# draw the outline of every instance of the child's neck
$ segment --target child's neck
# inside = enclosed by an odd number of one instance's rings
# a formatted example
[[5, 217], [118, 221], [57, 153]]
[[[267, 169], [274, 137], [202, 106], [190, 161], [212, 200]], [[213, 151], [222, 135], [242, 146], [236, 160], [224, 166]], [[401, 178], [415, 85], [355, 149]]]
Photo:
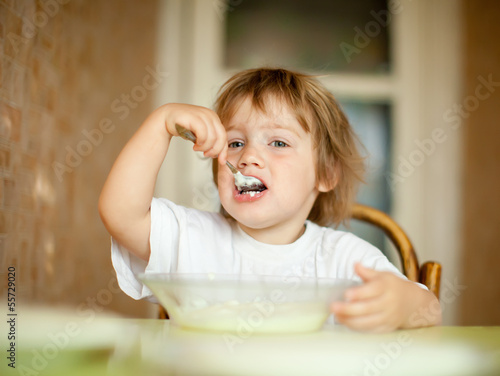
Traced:
[[288, 225], [286, 226], [280, 225], [264, 228], [265, 229], [252, 228], [245, 226], [240, 223], [237, 223], [243, 231], [256, 240], [262, 243], [277, 245], [290, 244], [294, 242], [304, 234], [306, 227], [304, 223], [293, 226]]

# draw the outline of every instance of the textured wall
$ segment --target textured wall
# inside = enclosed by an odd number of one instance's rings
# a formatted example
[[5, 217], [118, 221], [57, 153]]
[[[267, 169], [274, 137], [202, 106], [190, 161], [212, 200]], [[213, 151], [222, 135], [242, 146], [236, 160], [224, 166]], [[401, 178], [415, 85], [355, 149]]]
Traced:
[[[135, 302], [116, 290], [116, 280], [111, 267], [108, 236], [98, 216], [97, 203], [99, 193], [112, 163], [126, 141], [151, 110], [152, 92], [165, 75], [158, 70], [154, 59], [157, 1], [9, 0], [0, 0], [0, 274], [4, 282], [8, 266], [16, 266], [18, 303], [66, 304], [96, 311], [111, 309], [135, 316], [146, 314], [146, 304]], [[0, 288], [3, 294], [6, 286], [3, 282]]]
[[464, 243], [463, 278], [465, 289], [463, 293], [460, 323], [464, 325], [500, 325], [500, 274], [497, 269], [500, 262], [499, 246], [500, 242], [500, 144], [499, 110], [500, 98], [500, 47], [497, 37], [500, 33], [500, 2], [493, 0], [466, 0], [463, 4], [464, 8], [465, 68], [465, 97], [463, 102], [464, 120], [464, 182], [463, 186], [464, 208], [463, 239]]

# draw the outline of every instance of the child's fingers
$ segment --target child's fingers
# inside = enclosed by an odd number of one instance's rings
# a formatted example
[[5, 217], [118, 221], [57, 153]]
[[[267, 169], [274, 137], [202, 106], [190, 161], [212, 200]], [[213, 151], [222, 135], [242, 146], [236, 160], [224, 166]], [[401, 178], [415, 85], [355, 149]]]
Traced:
[[224, 165], [226, 164], [228, 151], [227, 143], [227, 141], [223, 147], [222, 151], [219, 153], [218, 158], [218, 162], [220, 165]]
[[384, 308], [380, 306], [379, 302], [371, 301], [372, 302], [354, 303], [337, 302], [332, 305], [332, 313], [334, 313], [336, 321], [351, 328], [351, 329], [363, 331], [382, 332], [392, 330], [396, 327], [392, 323], [392, 321], [388, 319], [387, 312]]
[[208, 140], [205, 144], [204, 144], [207, 149], [203, 150], [206, 157], [218, 158], [220, 162], [221, 163], [225, 163], [225, 162], [227, 155], [227, 143], [225, 139], [215, 138], [212, 145]]
[[348, 301], [371, 299], [378, 297], [383, 294], [384, 291], [381, 283], [377, 281], [371, 281], [373, 282], [368, 282], [360, 286], [352, 287], [347, 290], [344, 295], [345, 299]]
[[226, 131], [218, 117], [214, 119], [214, 123], [213, 125], [215, 133], [215, 138], [214, 143], [212, 147], [213, 152], [211, 156], [215, 158], [215, 157], [219, 156], [219, 162], [225, 162], [227, 155], [227, 136]]
[[205, 107], [183, 104], [169, 104], [164, 107], [165, 121], [168, 132], [172, 135], [180, 136], [178, 126], [182, 127], [193, 134], [195, 139], [188, 138], [194, 142], [193, 151], [202, 151], [206, 157], [216, 157], [222, 152], [225, 159], [225, 154], [224, 149], [227, 148], [227, 137], [223, 126], [217, 114], [213, 111]]
[[371, 315], [359, 316], [350, 316], [336, 315], [335, 318], [337, 322], [350, 328], [354, 330], [366, 332], [377, 332], [377, 333], [390, 331], [394, 329], [391, 325], [387, 324], [385, 317], [382, 313], [376, 313]]
[[194, 151], [203, 151], [205, 156], [216, 158], [227, 146], [227, 139], [224, 127], [222, 125], [216, 113], [210, 112], [207, 117], [203, 119], [203, 125], [200, 136], [197, 140]]
[[211, 119], [201, 116], [193, 121], [193, 126], [195, 129], [196, 140], [195, 144], [193, 148], [196, 151], [200, 151], [205, 152], [211, 149], [215, 141], [216, 137], [215, 131], [211, 123]]
[[380, 276], [381, 272], [368, 268], [364, 266], [360, 263], [359, 262], [355, 264], [354, 268], [356, 273], [362, 280], [366, 282]]
[[369, 300], [365, 300], [356, 302], [336, 302], [332, 304], [331, 309], [334, 314], [340, 314], [346, 316], [361, 316], [378, 312], [383, 311], [383, 307], [381, 307], [381, 303], [376, 299]]

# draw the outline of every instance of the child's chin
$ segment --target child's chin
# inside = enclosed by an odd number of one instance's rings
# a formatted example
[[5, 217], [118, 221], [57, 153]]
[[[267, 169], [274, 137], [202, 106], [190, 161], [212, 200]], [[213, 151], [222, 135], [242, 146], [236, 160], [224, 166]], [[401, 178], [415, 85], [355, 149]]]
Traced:
[[231, 217], [233, 218], [241, 225], [247, 228], [255, 230], [263, 229], [266, 227], [265, 224], [264, 218], [257, 217], [253, 216], [243, 215], [235, 215]]

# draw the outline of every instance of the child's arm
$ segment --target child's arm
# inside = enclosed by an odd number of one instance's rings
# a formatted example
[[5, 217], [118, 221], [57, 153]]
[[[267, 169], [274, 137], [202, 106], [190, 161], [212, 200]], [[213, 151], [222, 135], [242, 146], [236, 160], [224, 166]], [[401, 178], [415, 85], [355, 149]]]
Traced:
[[332, 310], [338, 322], [356, 330], [376, 332], [385, 332], [397, 329], [403, 329], [436, 325], [441, 323], [441, 308], [438, 300], [433, 293], [424, 289], [409, 281], [404, 280], [389, 272], [381, 272], [363, 267], [360, 263], [355, 266], [356, 273], [362, 278], [364, 285], [346, 290], [346, 302], [337, 302], [332, 305]]
[[146, 120], [125, 146], [115, 162], [105, 183], [99, 199], [99, 212], [105, 226], [111, 235], [122, 245], [137, 256], [147, 261], [150, 255], [149, 238], [151, 221], [150, 214], [150, 206], [158, 172], [167, 153], [171, 138], [178, 135], [174, 124], [179, 124], [191, 131], [197, 136], [197, 141], [192, 149], [204, 152], [205, 156], [218, 157], [221, 164], [225, 162], [227, 151], [227, 140], [225, 130], [216, 113], [207, 108], [184, 104], [167, 104], [154, 111]]

